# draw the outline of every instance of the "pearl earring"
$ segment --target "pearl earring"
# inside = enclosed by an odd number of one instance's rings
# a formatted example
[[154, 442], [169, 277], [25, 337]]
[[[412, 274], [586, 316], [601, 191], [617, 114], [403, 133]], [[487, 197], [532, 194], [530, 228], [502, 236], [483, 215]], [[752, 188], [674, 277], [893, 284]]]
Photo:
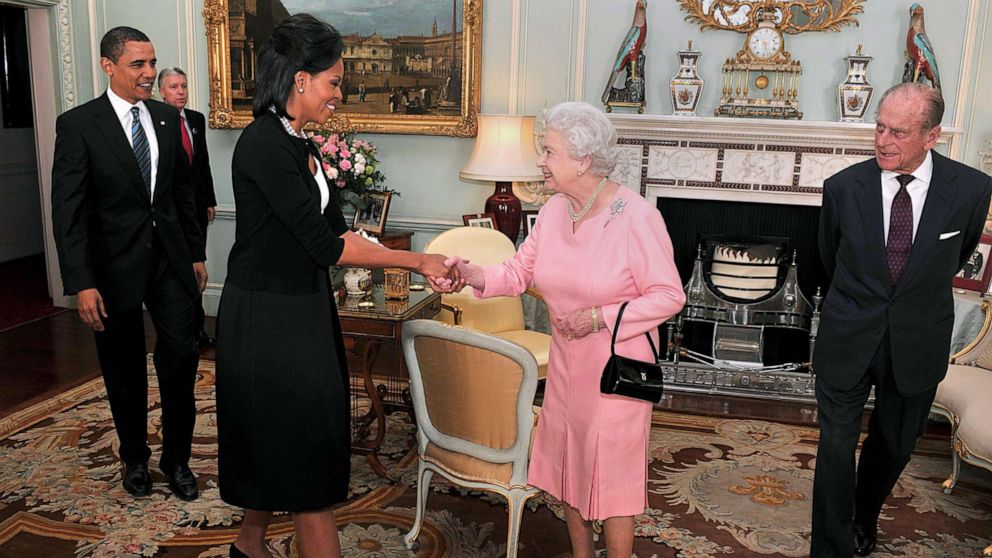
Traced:
[[302, 88], [298, 88], [297, 91], [302, 94], [304, 91], [304, 89]]
[[577, 176], [582, 176], [584, 172], [585, 171], [579, 170], [577, 172]]

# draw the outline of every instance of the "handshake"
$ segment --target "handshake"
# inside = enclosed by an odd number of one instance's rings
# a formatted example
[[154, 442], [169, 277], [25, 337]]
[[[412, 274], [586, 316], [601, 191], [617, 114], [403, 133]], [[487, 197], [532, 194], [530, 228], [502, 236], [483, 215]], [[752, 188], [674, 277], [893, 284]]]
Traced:
[[484, 275], [481, 267], [457, 256], [450, 257], [434, 254], [423, 254], [423, 261], [418, 271], [427, 278], [430, 286], [434, 291], [442, 293], [450, 293], [460, 291], [467, 285], [477, 289], [484, 289]]

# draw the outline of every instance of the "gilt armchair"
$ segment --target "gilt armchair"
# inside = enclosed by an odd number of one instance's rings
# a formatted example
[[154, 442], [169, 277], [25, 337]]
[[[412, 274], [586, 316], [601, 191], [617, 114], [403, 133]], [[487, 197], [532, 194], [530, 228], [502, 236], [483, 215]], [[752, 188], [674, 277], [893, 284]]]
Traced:
[[404, 538], [407, 548], [414, 548], [423, 522], [432, 477], [436, 472], [456, 485], [498, 493], [508, 501], [507, 558], [517, 556], [517, 542], [525, 502], [540, 492], [526, 483], [533, 428], [538, 418], [533, 403], [537, 385], [537, 364], [530, 352], [519, 345], [487, 333], [430, 320], [414, 320], [404, 325], [402, 336], [403, 349], [410, 376], [410, 390], [417, 426], [418, 471], [416, 515], [412, 528]]
[[[952, 456], [952, 468], [949, 478], [943, 482], [944, 492], [950, 494], [957, 483], [962, 461], [992, 471], [992, 420], [992, 331], [992, 315], [987, 301], [982, 304], [985, 315], [985, 321], [980, 333], [974, 341], [952, 356], [946, 376], [938, 387], [932, 411], [947, 418], [951, 424], [953, 449]], [[983, 556], [992, 558], [992, 543], [983, 550]]]
[[[523, 346], [532, 353], [538, 364], [540, 380], [546, 378], [551, 340], [551, 335], [525, 328], [523, 305], [520, 297], [498, 297], [479, 299], [474, 296], [470, 286], [459, 292], [442, 295], [442, 310], [436, 318], [450, 324], [463, 326], [490, 333]], [[448, 255], [456, 255], [480, 265], [499, 264], [515, 255], [515, 246], [506, 236], [496, 230], [479, 227], [457, 227], [439, 234], [426, 245], [424, 252]], [[540, 297], [538, 292], [529, 288], [528, 295]]]

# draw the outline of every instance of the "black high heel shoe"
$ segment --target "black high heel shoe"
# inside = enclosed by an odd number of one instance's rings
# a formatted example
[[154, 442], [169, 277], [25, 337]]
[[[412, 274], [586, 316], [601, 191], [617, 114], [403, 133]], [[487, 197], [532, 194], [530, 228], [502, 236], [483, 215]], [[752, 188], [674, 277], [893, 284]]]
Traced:
[[230, 546], [230, 558], [250, 558], [249, 556], [241, 551], [236, 547], [233, 542]]

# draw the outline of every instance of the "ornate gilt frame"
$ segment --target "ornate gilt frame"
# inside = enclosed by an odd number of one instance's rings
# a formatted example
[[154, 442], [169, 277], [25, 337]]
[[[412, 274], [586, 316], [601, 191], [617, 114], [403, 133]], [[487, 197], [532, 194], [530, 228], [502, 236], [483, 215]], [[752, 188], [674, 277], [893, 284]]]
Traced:
[[[481, 104], [482, 6], [482, 0], [461, 0], [463, 4], [463, 79], [461, 95], [461, 112], [457, 115], [413, 115], [357, 113], [337, 113], [326, 125], [337, 131], [353, 130], [360, 132], [435, 135], [459, 137], [473, 137], [477, 134], [478, 124], [477, 117]], [[205, 0], [203, 11], [208, 47], [208, 69], [210, 93], [209, 125], [213, 128], [226, 129], [242, 129], [253, 120], [250, 110], [234, 110], [231, 84], [230, 36], [228, 0]]]

